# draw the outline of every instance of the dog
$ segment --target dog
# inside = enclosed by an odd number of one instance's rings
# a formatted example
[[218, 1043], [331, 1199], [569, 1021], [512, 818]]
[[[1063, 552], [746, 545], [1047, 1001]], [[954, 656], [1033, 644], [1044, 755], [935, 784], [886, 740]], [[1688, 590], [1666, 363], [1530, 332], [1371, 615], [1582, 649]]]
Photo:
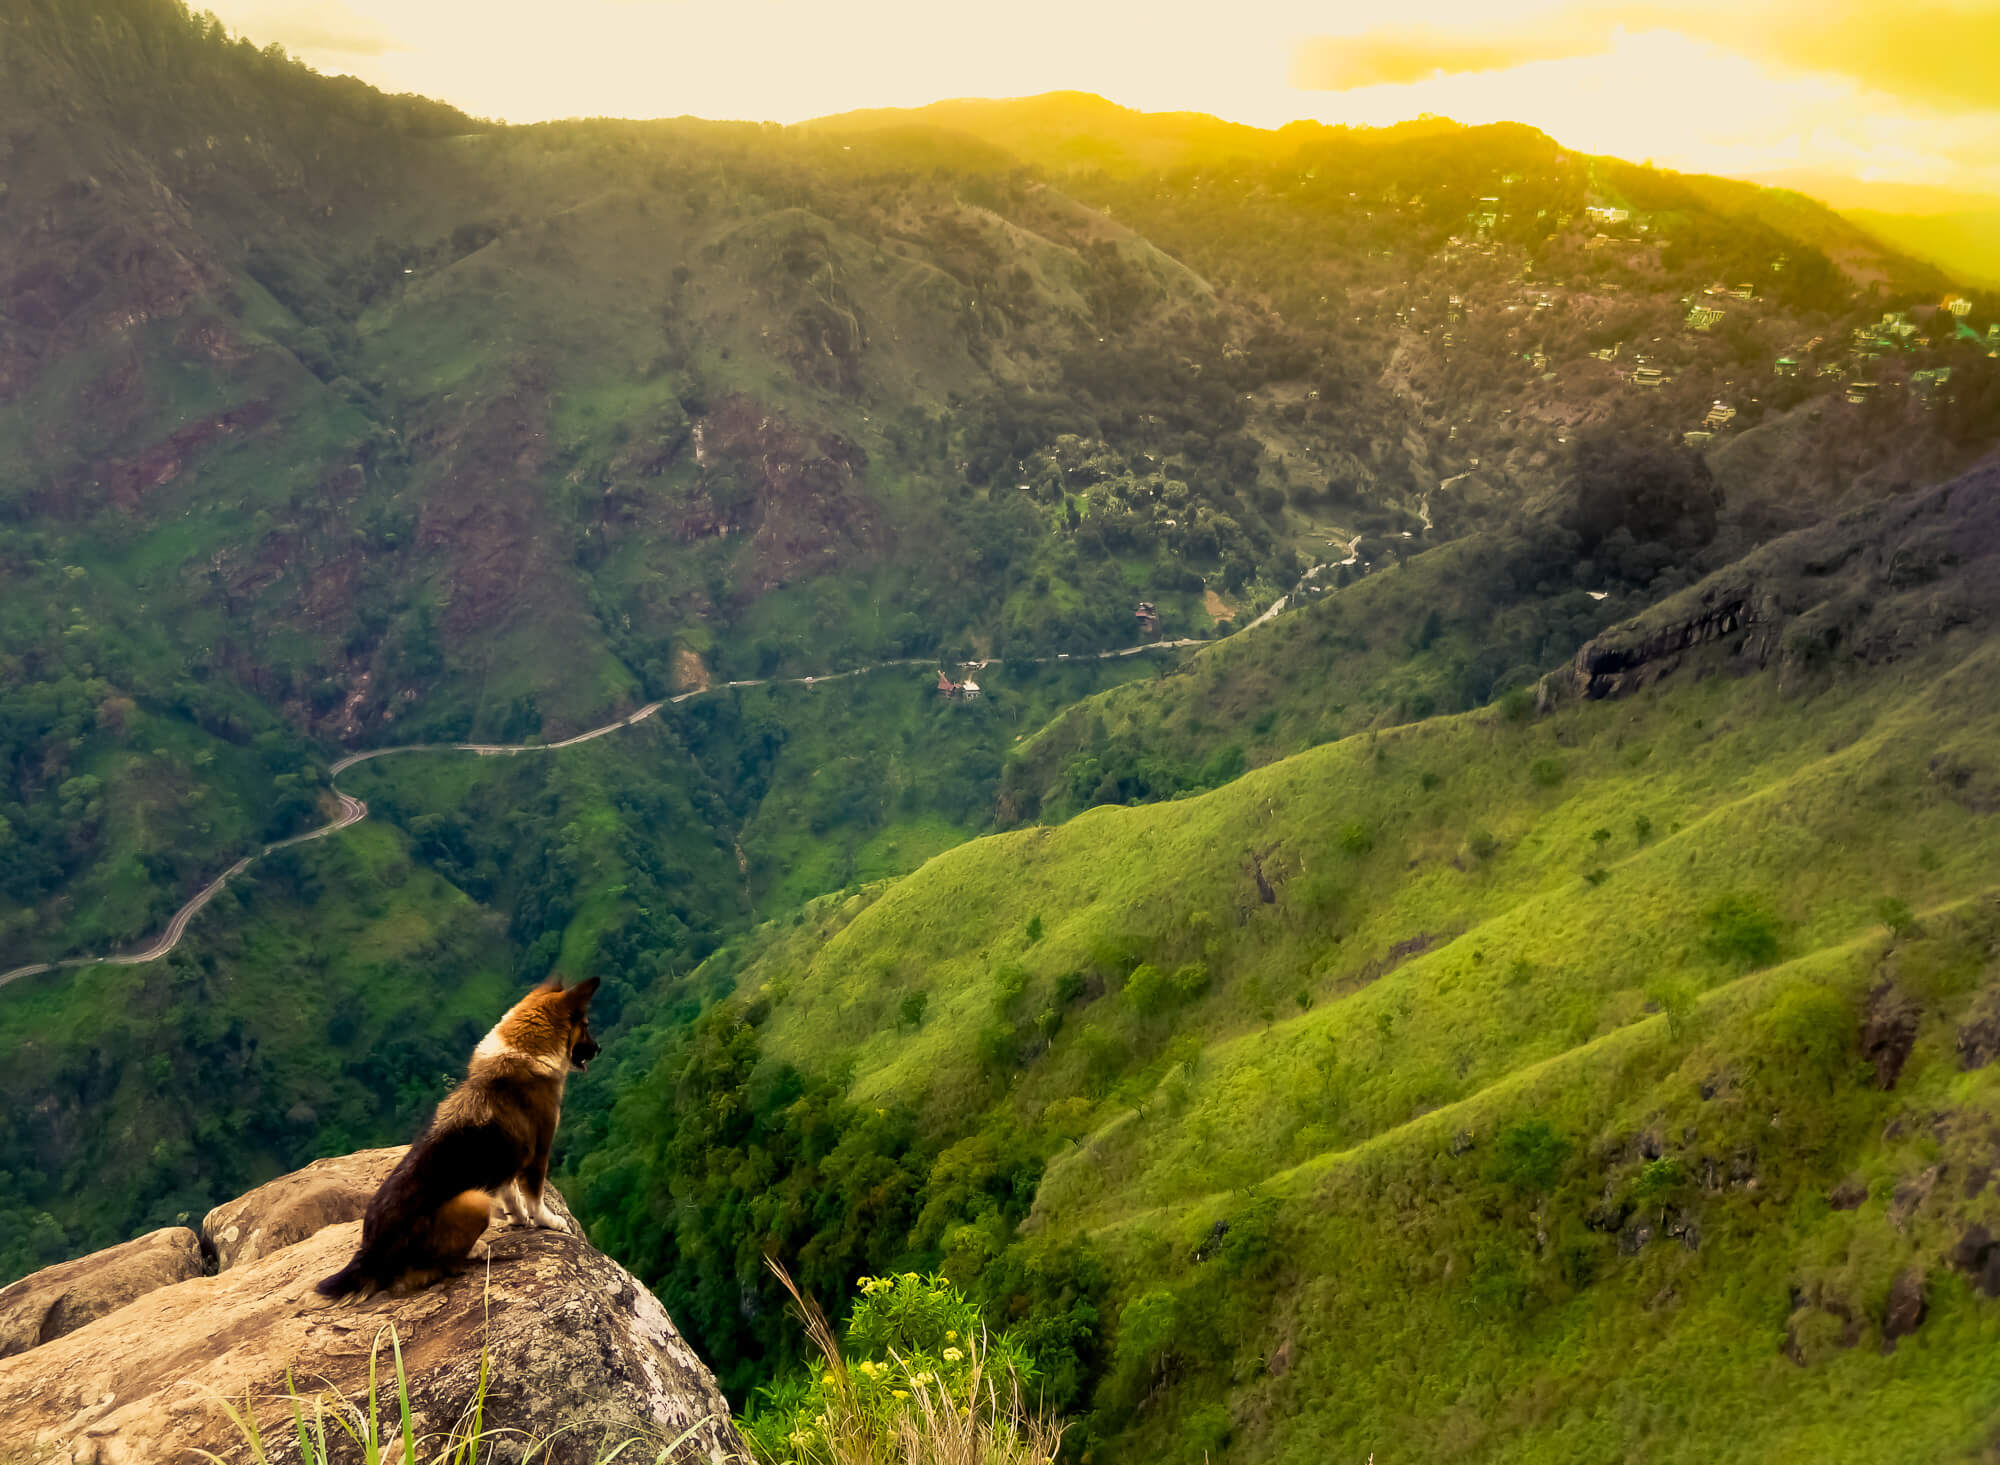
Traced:
[[583, 1071], [600, 1050], [587, 1028], [587, 1009], [600, 981], [593, 977], [565, 991], [559, 977], [549, 977], [515, 1004], [475, 1048], [464, 1080], [439, 1104], [430, 1122], [382, 1183], [366, 1208], [359, 1248], [345, 1268], [315, 1284], [319, 1295], [337, 1299], [359, 1293], [362, 1301], [381, 1291], [405, 1296], [433, 1283], [467, 1261], [492, 1218], [495, 1199], [517, 1225], [564, 1230], [564, 1222], [546, 1204], [544, 1190], [566, 1079], [571, 1070]]

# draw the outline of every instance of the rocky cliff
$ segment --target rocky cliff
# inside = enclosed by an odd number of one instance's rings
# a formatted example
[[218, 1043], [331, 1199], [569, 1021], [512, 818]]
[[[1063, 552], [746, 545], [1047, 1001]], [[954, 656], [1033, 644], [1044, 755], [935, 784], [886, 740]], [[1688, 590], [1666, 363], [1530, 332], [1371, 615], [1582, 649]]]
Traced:
[[394, 1327], [408, 1373], [413, 1433], [439, 1440], [459, 1422], [487, 1368], [482, 1424], [495, 1459], [584, 1465], [633, 1438], [649, 1461], [669, 1441], [685, 1441], [670, 1459], [714, 1465], [749, 1460], [714, 1378], [639, 1281], [574, 1233], [504, 1229], [489, 1231], [490, 1263], [409, 1298], [343, 1308], [327, 1304], [311, 1287], [351, 1254], [368, 1197], [401, 1152], [388, 1148], [316, 1163], [213, 1210], [197, 1231], [174, 1227], [28, 1277], [0, 1291], [0, 1442], [48, 1465], [156, 1465], [198, 1459], [200, 1450], [238, 1459], [245, 1443], [221, 1403], [250, 1404], [273, 1460], [291, 1460], [288, 1386], [352, 1420], [348, 1403], [367, 1398], [370, 1350], [381, 1339], [378, 1371], [388, 1382], [383, 1423], [398, 1428], [386, 1328]]
[[1912, 655], [1954, 627], [1989, 623], [2000, 610], [2000, 461], [1990, 457], [1982, 466], [1940, 487], [1869, 506], [1779, 538], [1582, 646], [1570, 666], [1543, 679], [1543, 705], [1571, 696], [1594, 698], [1624, 695], [1671, 673], [1697, 648], [1718, 644], [1726, 656], [1747, 669], [1777, 664], [1793, 674], [1843, 658], [1878, 664]]

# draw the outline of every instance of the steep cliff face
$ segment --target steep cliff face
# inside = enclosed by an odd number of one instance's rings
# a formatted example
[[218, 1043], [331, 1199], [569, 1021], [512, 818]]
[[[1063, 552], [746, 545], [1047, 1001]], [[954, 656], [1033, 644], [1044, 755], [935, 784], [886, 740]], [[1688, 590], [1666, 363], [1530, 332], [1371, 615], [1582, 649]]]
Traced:
[[379, 1417], [393, 1431], [398, 1415], [386, 1329], [394, 1327], [408, 1378], [413, 1433], [437, 1441], [458, 1425], [486, 1373], [481, 1424], [504, 1459], [533, 1458], [563, 1465], [595, 1461], [626, 1440], [646, 1442], [645, 1459], [673, 1440], [685, 1441], [672, 1459], [721, 1464], [749, 1459], [714, 1380], [653, 1296], [635, 1278], [574, 1233], [512, 1230], [488, 1232], [492, 1263], [408, 1298], [345, 1308], [328, 1305], [311, 1287], [351, 1254], [367, 1198], [401, 1152], [390, 1148], [318, 1163], [216, 1209], [197, 1234], [181, 1227], [35, 1274], [0, 1292], [0, 1347], [21, 1349], [0, 1363], [0, 1441], [62, 1465], [124, 1465], [189, 1458], [199, 1449], [235, 1459], [244, 1443], [220, 1402], [253, 1412], [274, 1459], [287, 1459], [288, 1377], [302, 1398], [365, 1401], [373, 1347], [389, 1392]]
[[1594, 699], [1624, 695], [1668, 675], [1697, 648], [1718, 644], [1729, 661], [1747, 669], [1775, 664], [1791, 675], [1842, 660], [1879, 664], [1911, 655], [1955, 627], [1989, 623], [2000, 608], [2000, 460], [1991, 459], [1943, 486], [1868, 507], [1784, 536], [1584, 645], [1569, 667], [1544, 679], [1540, 696], [1544, 706], [1574, 695]]

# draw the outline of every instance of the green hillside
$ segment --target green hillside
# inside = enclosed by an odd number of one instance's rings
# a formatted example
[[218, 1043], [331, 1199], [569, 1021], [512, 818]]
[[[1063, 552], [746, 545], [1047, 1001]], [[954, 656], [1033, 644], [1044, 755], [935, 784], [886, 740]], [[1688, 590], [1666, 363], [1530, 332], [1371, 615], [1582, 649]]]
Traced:
[[683, 119], [502, 126], [312, 71], [168, 0], [19, 0], [0, 21], [0, 970], [136, 948], [222, 870], [366, 802], [367, 820], [249, 863], [162, 960], [33, 974], [0, 987], [0, 1280], [189, 1215], [309, 1157], [405, 1138], [510, 996], [549, 972], [597, 976], [604, 1059], [568, 1091], [559, 1179], [597, 1242], [646, 1278], [745, 1409], [805, 1361], [766, 1255], [837, 1315], [862, 1275], [940, 1268], [1033, 1356], [1075, 1462], [1967, 1460], [2000, 1437], [1997, 1199], [2000, 794], [2000, 362], [1987, 351], [1993, 302], [1802, 195], [1576, 154], [1526, 126], [1253, 129], [1069, 93], [759, 126]]
[[[1110, 1458], [1319, 1459], [1395, 1449], [1480, 1459], [1574, 1459], [1574, 1452], [1746, 1460], [1836, 1449], [1842, 1459], [1903, 1459], [1914, 1430], [1943, 1458], [1976, 1458], [2000, 1399], [1965, 1370], [2000, 1327], [1959, 1240], [1992, 1214], [1986, 984], [1992, 975], [1995, 650], [1989, 634], [1943, 628], [1992, 615], [1992, 474], [1883, 515], [1869, 512], [1777, 546], [1592, 644], [1541, 716], [1493, 709], [1350, 738], [1276, 762], [1206, 795], [977, 840], [903, 878], [769, 926], [695, 975], [735, 993], [625, 1088], [576, 1177], [597, 1237], [634, 1258], [738, 1387], [767, 1372], [776, 1316], [736, 1305], [773, 1248], [824, 1288], [844, 1286], [843, 1267], [938, 1263], [1040, 1339], [1065, 1396]], [[1710, 648], [1700, 628], [1749, 578], [1766, 606]], [[1866, 571], [1828, 578], [1832, 544], [1869, 545]], [[1576, 700], [1616, 674], [1626, 695]], [[1732, 653], [1767, 669], [1721, 675]]]
[[[65, 820], [63, 793], [116, 738], [90, 709], [125, 705], [179, 724], [157, 776], [207, 799], [285, 804], [340, 747], [571, 733], [708, 677], [820, 673], [888, 659], [1080, 654], [1130, 642], [1138, 601], [1156, 605], [1163, 636], [1202, 636], [1270, 602], [1356, 534], [1448, 540], [1481, 526], [1438, 485], [1475, 482], [1495, 523], [1559, 485], [1576, 435], [1594, 426], [1669, 443], [1726, 396], [1738, 431], [1803, 408], [1836, 412], [1818, 444], [1819, 483], [1785, 491], [1791, 518], [1753, 522], [1737, 550], [1849, 496], [1831, 485], [1934, 482], [1989, 442], [1992, 362], [1926, 335], [1900, 339], [1892, 378], [1957, 362], [1940, 401], [1903, 385], [1854, 414], [1838, 401], [1852, 327], [1937, 292], [1935, 272], [1882, 250], [1803, 198], [1575, 156], [1525, 127], [1252, 130], [1193, 116], [1151, 117], [1075, 94], [771, 128], [681, 120], [501, 127], [313, 73], [165, 0], [111, 0], [90, 10], [33, 0], [10, 22], [4, 67], [6, 309], [0, 324], [0, 619], [19, 629], [0, 668], [8, 777], [0, 933], [25, 960], [122, 941], [244, 849], [228, 820], [169, 839]], [[211, 703], [230, 706], [228, 744], [271, 734], [298, 746], [262, 770], [231, 766]], [[1690, 302], [1743, 279], [1712, 326], [1689, 326]], [[41, 687], [75, 679], [59, 740]], [[1616, 207], [1634, 232], [1611, 241], [1587, 209]], [[1783, 352], [1807, 353], [1811, 373], [1769, 376]], [[1629, 380], [1641, 355], [1667, 378], [1650, 392]]]

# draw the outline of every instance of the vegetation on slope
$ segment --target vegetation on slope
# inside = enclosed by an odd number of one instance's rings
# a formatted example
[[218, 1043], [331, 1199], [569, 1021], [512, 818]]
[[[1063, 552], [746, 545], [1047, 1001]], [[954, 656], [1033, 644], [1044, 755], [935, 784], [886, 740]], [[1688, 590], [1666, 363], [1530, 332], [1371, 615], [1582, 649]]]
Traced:
[[406, 1138], [460, 1073], [472, 1046], [517, 991], [506, 931], [438, 876], [412, 863], [395, 831], [367, 822], [330, 839], [279, 853], [232, 882], [169, 958], [139, 966], [104, 965], [28, 978], [10, 984], [0, 1005], [0, 1043], [11, 1059], [0, 1074], [0, 1103], [11, 1117], [0, 1138], [0, 1275], [9, 1277], [170, 1224], [186, 1224], [223, 1199], [316, 1157]]
[[[1989, 1205], [1923, 1179], [1946, 1130], [1881, 1134], [1889, 1118], [1954, 1105], [1947, 1131], [1982, 1146], [1987, 1081], [1953, 1076], [1952, 1029], [1976, 1030], [1988, 929], [1992, 646], [1950, 637], [1927, 658], [1883, 673], [1841, 669], [1786, 693], [1774, 678], [1685, 680], [1516, 722], [1499, 709], [1351, 739], [1285, 760], [1190, 802], [1114, 811], [964, 845], [890, 886], [812, 908], [712, 962], [738, 993], [683, 1038], [666, 1034], [652, 1077], [633, 1084], [577, 1178], [598, 1235], [632, 1257], [740, 1386], [772, 1357], [761, 1310], [738, 1306], [765, 1248], [799, 1258], [821, 1288], [861, 1265], [934, 1260], [1040, 1339], [1058, 1403], [1094, 1406], [1087, 1428], [1154, 1456], [1198, 1441], [1245, 1459], [1306, 1458], [1299, 1449], [1459, 1448], [1473, 1459], [1553, 1458], [1584, 1428], [1602, 1448], [1657, 1447], [1665, 1458], [1759, 1458], [1811, 1439], [1846, 1438], [1853, 1458], [1896, 1458], [1912, 1427], [1948, 1448], [1974, 1439], [1994, 1401], [1949, 1387], [1960, 1351], [2000, 1326], [1946, 1266], [1958, 1233]], [[1891, 1284], [1914, 1264], [1942, 1320], [1883, 1362], [1839, 1338], [1881, 1340]], [[1781, 1351], [1789, 1331], [1809, 1364], [1909, 1403], [1846, 1406]], [[1886, 1177], [1860, 1213], [1832, 1212], [1826, 1198], [1853, 1174]], [[1885, 1092], [1885, 1064], [1904, 1027], [1921, 1037], [1899, 1091]], [[1658, 1377], [1645, 1405], [1625, 1388], [1634, 1347]], [[1940, 782], [1939, 748], [1973, 771]], [[1413, 1376], [1413, 1358], [1456, 1360]]]

